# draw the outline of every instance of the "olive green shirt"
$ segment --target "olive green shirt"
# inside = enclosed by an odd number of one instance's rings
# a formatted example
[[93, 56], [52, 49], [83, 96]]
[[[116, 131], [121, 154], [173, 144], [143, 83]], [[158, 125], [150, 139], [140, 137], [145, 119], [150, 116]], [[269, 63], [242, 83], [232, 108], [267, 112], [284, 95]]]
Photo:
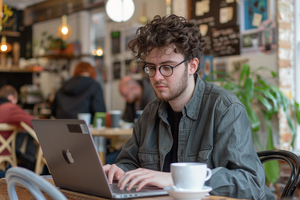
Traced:
[[[253, 147], [250, 123], [244, 106], [234, 94], [212, 83], [203, 81], [198, 74], [194, 76], [196, 83], [194, 93], [189, 103], [184, 106], [182, 110], [183, 115], [180, 121], [179, 128], [177, 157], [179, 162], [197, 162], [206, 163], [213, 173], [212, 177], [204, 184], [213, 188], [210, 194], [229, 197], [262, 200], [270, 200], [275, 199], [272, 193], [265, 185], [265, 176], [263, 167]], [[167, 103], [155, 99], [147, 105], [142, 114], [139, 118], [133, 130], [133, 136], [123, 147], [121, 152], [116, 160], [116, 164], [125, 171], [133, 170], [140, 167], [159, 171], [162, 171], [166, 155], [171, 149], [173, 144], [173, 140], [170, 126], [167, 119]]]

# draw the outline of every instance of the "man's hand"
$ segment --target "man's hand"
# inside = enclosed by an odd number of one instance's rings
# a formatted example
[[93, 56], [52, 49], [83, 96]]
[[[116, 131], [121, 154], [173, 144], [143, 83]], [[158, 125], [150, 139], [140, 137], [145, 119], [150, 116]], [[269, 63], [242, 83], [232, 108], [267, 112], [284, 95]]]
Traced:
[[138, 184], [138, 186], [135, 191], [137, 191], [141, 190], [143, 186], [147, 185], [150, 186], [156, 186], [161, 188], [174, 185], [173, 182], [172, 178], [171, 173], [165, 172], [156, 171], [142, 168], [140, 168], [124, 173], [122, 177], [120, 178], [118, 183], [118, 187], [122, 190], [124, 189], [127, 183], [128, 183], [127, 190], [131, 190], [133, 186]]
[[107, 164], [108, 165], [103, 166], [105, 172], [107, 176], [109, 184], [112, 184], [113, 180], [120, 180], [120, 179], [124, 173], [124, 171], [116, 165], [115, 164], [111, 165]]

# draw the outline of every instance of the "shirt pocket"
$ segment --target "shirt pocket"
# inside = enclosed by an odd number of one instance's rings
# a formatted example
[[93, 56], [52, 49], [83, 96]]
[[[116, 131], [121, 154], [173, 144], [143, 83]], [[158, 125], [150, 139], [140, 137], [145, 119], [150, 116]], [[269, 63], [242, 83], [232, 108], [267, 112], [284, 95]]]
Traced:
[[150, 152], [149, 153], [139, 152], [138, 155], [139, 160], [141, 164], [142, 169], [143, 168], [155, 170], [159, 170], [159, 155], [158, 153]]

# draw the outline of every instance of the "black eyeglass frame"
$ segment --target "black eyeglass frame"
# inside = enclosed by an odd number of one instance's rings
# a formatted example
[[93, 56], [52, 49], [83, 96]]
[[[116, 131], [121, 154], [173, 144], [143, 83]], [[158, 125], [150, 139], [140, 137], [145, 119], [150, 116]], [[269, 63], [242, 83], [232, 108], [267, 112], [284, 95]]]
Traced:
[[[165, 77], [170, 77], [173, 73], [173, 69], [187, 61], [189, 60], [187, 59], [184, 60], [175, 66], [167, 65], [162, 65], [158, 68], [161, 75]], [[147, 76], [151, 78], [155, 76], [156, 74], [156, 67], [152, 66], [145, 66], [149, 63], [145, 63], [143, 67], [142, 66], [143, 71]], [[172, 73], [171, 74], [167, 76], [162, 73], [161, 70], [161, 69], [163, 66], [167, 66], [171, 68], [172, 69]], [[145, 68], [148, 67], [155, 68], [155, 72], [153, 76], [151, 76], [145, 72]]]

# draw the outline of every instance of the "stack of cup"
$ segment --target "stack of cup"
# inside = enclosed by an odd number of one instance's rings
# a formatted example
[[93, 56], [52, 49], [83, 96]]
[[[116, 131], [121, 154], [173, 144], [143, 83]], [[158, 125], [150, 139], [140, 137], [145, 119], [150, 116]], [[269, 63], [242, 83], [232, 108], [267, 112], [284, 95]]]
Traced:
[[93, 124], [94, 128], [99, 128], [97, 129], [104, 128], [106, 125], [106, 113], [104, 112], [96, 112], [94, 115], [94, 119]]
[[136, 123], [139, 117], [143, 112], [143, 110], [137, 110], [136, 113], [135, 120], [134, 118], [134, 123]]
[[109, 110], [110, 125], [112, 128], [116, 128], [116, 129], [120, 127], [119, 124], [119, 122], [121, 118], [121, 111], [119, 110], [111, 110], [110, 112]]
[[78, 119], [83, 120], [85, 121], [87, 125], [91, 124], [91, 114], [89, 113], [78, 113], [77, 115]]

